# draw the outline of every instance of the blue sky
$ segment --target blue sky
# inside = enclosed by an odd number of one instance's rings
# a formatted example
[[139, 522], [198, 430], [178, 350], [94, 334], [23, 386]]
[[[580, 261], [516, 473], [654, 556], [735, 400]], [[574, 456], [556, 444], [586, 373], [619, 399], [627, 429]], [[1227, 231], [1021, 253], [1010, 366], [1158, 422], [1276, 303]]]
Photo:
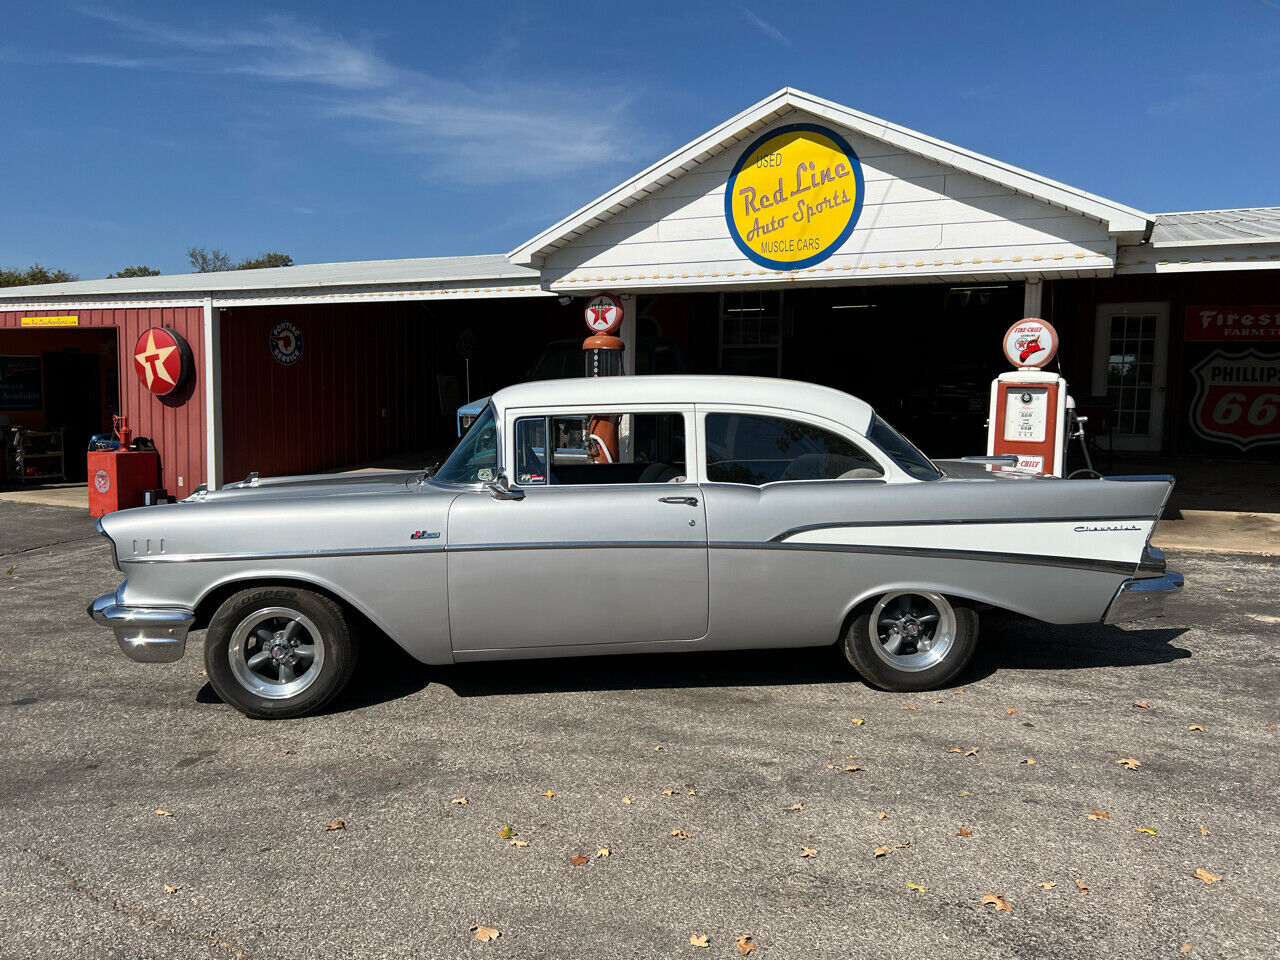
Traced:
[[236, 258], [278, 248], [302, 262], [504, 252], [659, 157], [782, 86], [791, 85], [1151, 212], [1280, 203], [1280, 1], [1048, 3], [612, 3], [351, 2], [178, 4], [157, 2], [6, 4], [0, 41], [3, 134], [0, 138], [0, 268], [39, 262], [94, 278], [134, 262], [182, 273], [188, 245], [220, 247]]

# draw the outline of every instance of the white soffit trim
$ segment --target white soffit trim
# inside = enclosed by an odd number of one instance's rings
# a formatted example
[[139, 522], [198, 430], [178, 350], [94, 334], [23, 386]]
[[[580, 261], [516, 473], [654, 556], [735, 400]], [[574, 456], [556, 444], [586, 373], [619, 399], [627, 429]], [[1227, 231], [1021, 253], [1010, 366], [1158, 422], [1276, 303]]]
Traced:
[[650, 194], [655, 193], [701, 163], [746, 139], [775, 119], [794, 111], [803, 111], [907, 151], [985, 179], [1032, 198], [1105, 223], [1119, 243], [1138, 243], [1147, 237], [1155, 220], [1151, 215], [813, 95], [789, 87], [784, 88], [702, 135], [552, 226], [507, 255], [516, 264], [537, 266], [552, 251], [561, 247]]

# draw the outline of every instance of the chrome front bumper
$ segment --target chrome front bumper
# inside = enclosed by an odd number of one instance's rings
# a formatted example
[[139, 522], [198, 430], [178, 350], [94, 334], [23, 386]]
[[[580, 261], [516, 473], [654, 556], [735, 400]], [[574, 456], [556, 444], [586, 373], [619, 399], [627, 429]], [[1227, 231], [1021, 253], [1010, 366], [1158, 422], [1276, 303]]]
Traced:
[[184, 655], [187, 635], [195, 619], [192, 611], [181, 608], [131, 607], [123, 604], [121, 598], [124, 584], [113, 593], [100, 596], [89, 605], [86, 613], [98, 624], [112, 629], [122, 652], [131, 659], [139, 662], [160, 663], [177, 661]]
[[1120, 587], [1103, 617], [1103, 622], [1109, 624], [1122, 623], [1152, 617], [1162, 616], [1165, 601], [1183, 587], [1184, 579], [1180, 573], [1166, 572], [1162, 576], [1126, 580]]

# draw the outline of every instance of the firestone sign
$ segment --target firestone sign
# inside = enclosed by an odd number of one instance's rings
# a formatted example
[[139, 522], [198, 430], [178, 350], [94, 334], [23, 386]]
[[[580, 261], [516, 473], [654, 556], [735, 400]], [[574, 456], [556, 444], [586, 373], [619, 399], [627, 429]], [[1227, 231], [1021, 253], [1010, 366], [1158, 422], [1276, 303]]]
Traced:
[[1196, 434], [1207, 440], [1228, 443], [1243, 451], [1255, 446], [1280, 442], [1280, 356], [1250, 349], [1242, 351], [1219, 350], [1207, 356], [1191, 370], [1198, 388], [1190, 413], [1191, 425]]
[[725, 215], [730, 236], [744, 255], [761, 266], [781, 270], [803, 269], [827, 259], [844, 243], [856, 225], [862, 207], [864, 187], [861, 165], [851, 146], [835, 131], [812, 124], [792, 124], [773, 130], [752, 143], [740, 157], [729, 178], [725, 193]]
[[1280, 304], [1248, 306], [1189, 306], [1186, 310], [1184, 338], [1189, 341], [1261, 342], [1280, 343]]

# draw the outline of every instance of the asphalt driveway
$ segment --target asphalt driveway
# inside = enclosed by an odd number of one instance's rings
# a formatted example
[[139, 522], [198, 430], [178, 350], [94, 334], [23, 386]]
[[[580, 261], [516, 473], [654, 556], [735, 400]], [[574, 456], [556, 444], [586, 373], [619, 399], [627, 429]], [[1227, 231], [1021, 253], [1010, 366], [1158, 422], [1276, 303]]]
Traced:
[[[324, 716], [272, 723], [248, 720], [217, 701], [203, 678], [198, 638], [178, 665], [131, 664], [83, 613], [88, 600], [118, 583], [107, 548], [80, 514], [0, 502], [0, 956], [7, 958], [523, 958], [740, 957], [864, 957], [1276, 957], [1280, 951], [1275, 865], [1279, 861], [1280, 592], [1272, 557], [1189, 554], [1170, 556], [1189, 584], [1166, 618], [1145, 629], [1053, 627], [999, 615], [984, 617], [978, 657], [959, 685], [928, 695], [873, 692], [851, 675], [834, 650], [594, 659], [423, 668], [384, 646], [367, 647], [355, 687]], [[501, 932], [490, 942], [475, 939], [475, 924]], [[981, 902], [991, 893], [1012, 909]]]

